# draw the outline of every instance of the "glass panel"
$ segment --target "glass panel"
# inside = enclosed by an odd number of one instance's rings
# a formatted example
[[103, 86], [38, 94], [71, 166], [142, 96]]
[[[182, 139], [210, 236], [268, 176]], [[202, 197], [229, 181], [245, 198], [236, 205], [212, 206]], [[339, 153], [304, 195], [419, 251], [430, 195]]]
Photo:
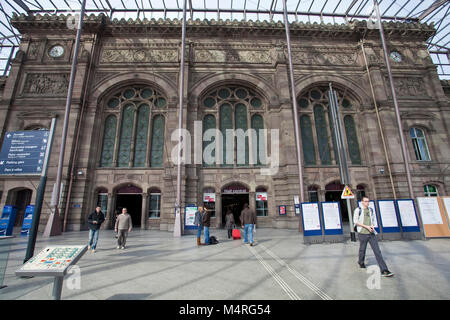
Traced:
[[[206, 115], [204, 119], [203, 120], [203, 135], [207, 130], [211, 129], [215, 129], [216, 127], [216, 121], [214, 116], [212, 115]], [[205, 153], [205, 148], [210, 145], [214, 145], [216, 140], [214, 136], [210, 141], [203, 141], [203, 154]], [[207, 151], [208, 153], [207, 157], [212, 156], [210, 157], [215, 159], [215, 150], [214, 148], [211, 152]], [[203, 156], [203, 166], [215, 166], [215, 161], [211, 164], [206, 163]], [[208, 154], [210, 153], [211, 155]]]
[[316, 90], [312, 90], [310, 94], [313, 99], [320, 99], [321, 97], [321, 92]]
[[109, 108], [114, 108], [118, 106], [120, 102], [118, 98], [114, 97], [109, 100], [107, 104]]
[[124, 109], [123, 114], [120, 139], [119, 144], [118, 167], [127, 167], [129, 166], [131, 146], [132, 141], [131, 141], [133, 130], [134, 113], [135, 113], [133, 105], [127, 105]]
[[410, 134], [411, 138], [415, 138], [416, 136], [415, 132], [415, 128], [411, 128], [410, 130]]
[[418, 137], [424, 137], [424, 133], [423, 130], [419, 129], [416, 128], [415, 130], [417, 138]]
[[[227, 158], [227, 149], [226, 151], [227, 141], [226, 130], [229, 129], [233, 129], [232, 118], [232, 110], [230, 105], [228, 104], [223, 104], [220, 109], [220, 130], [223, 136], [223, 151], [222, 156], [223, 154], [222, 166], [232, 166], [232, 162], [227, 164], [226, 160]], [[233, 152], [232, 148], [228, 150], [231, 154], [231, 160], [233, 160], [232, 156]]]
[[361, 164], [361, 161], [359, 145], [357, 137], [355, 124], [354, 120], [352, 116], [348, 115], [344, 117], [344, 124], [346, 133], [349, 152], [350, 158], [352, 164]]
[[151, 89], [145, 88], [147, 89], [142, 90], [141, 95], [141, 97], [145, 99], [149, 99], [153, 94], [153, 91]]
[[256, 161], [256, 165], [260, 165], [265, 164], [267, 163], [266, 159], [265, 146], [265, 139], [263, 130], [264, 128], [264, 123], [263, 119], [261, 115], [254, 115], [251, 120], [252, 130], [253, 128], [256, 132], [256, 137], [257, 137], [256, 141], [253, 141], [253, 151], [254, 149], [253, 157], [255, 163]]
[[316, 190], [309, 190], [308, 192], [309, 198], [309, 202], [319, 202], [318, 193], [318, 191]]
[[347, 99], [343, 99], [342, 102], [342, 107], [347, 108], [351, 108], [351, 104], [349, 100]]
[[149, 218], [159, 218], [160, 216], [160, 201], [161, 195], [159, 194], [151, 194], [149, 198]]
[[214, 99], [211, 97], [207, 97], [204, 101], [204, 106], [208, 108], [212, 108], [214, 107], [216, 103], [215, 99]]
[[298, 101], [299, 106], [302, 108], [307, 108], [309, 105], [309, 100], [308, 100], [304, 98], [300, 98]]
[[123, 94], [123, 95], [126, 99], [130, 99], [134, 97], [135, 95], [135, 91], [132, 89], [127, 89]]
[[112, 166], [113, 157], [114, 153], [114, 148], [116, 132], [116, 117], [112, 115], [107, 117], [105, 124], [103, 143], [103, 148], [101, 158], [100, 167], [108, 167]]
[[250, 103], [251, 103], [252, 107], [256, 108], [260, 108], [262, 105], [262, 103], [260, 99], [258, 98], [253, 98]]
[[139, 108], [138, 113], [137, 126], [135, 142], [135, 146], [134, 167], [143, 167], [145, 166], [147, 150], [147, 136], [149, 120], [149, 113], [150, 109], [148, 105], [144, 104]]
[[164, 139], [165, 121], [163, 116], [158, 115], [153, 118], [152, 129], [152, 136], [151, 157], [150, 162], [152, 167], [162, 167], [163, 163]]
[[244, 99], [246, 98], [248, 94], [246, 90], [241, 88], [240, 88], [235, 91], [235, 93], [236, 97], [240, 99]]
[[162, 97], [158, 97], [155, 101], [155, 107], [160, 108], [162, 108], [166, 106], [166, 99]]
[[304, 115], [300, 117], [300, 122], [301, 134], [302, 144], [303, 156], [305, 161], [305, 165], [313, 165], [316, 163], [315, 152], [313, 137], [312, 127], [309, 116]]
[[268, 208], [267, 201], [258, 201], [260, 200], [256, 201], [256, 210], [257, 216], [267, 216], [268, 214]]
[[220, 89], [218, 93], [219, 97], [223, 99], [227, 99], [230, 95], [230, 91], [228, 89], [224, 88]]
[[[243, 140], [241, 136], [237, 135], [236, 140], [237, 161], [237, 165], [244, 166], [248, 166], [249, 162], [248, 136], [246, 134]], [[235, 114], [236, 130], [241, 129], [246, 133], [248, 128], [247, 117], [247, 109], [245, 105], [241, 104], [237, 104], [235, 107]]]
[[316, 133], [318, 141], [319, 154], [321, 161], [322, 165], [327, 165], [331, 164], [331, 158], [328, 137], [328, 131], [324, 111], [322, 105], [314, 105], [314, 114], [316, 129]]
[[100, 206], [103, 213], [106, 215], [107, 211], [108, 195], [106, 194], [99, 194], [97, 199], [97, 203], [96, 206]]

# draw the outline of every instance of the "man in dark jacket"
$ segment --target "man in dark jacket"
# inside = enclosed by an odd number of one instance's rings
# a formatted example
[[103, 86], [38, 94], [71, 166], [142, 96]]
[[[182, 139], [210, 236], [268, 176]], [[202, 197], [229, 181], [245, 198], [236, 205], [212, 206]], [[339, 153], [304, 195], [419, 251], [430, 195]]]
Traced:
[[101, 207], [97, 206], [94, 212], [90, 213], [88, 217], [88, 226], [90, 230], [89, 234], [89, 238], [88, 249], [91, 249], [93, 253], [95, 253], [98, 240], [100, 226], [104, 222], [105, 218], [104, 215], [101, 210]]
[[252, 246], [254, 245], [253, 238], [253, 228], [256, 223], [256, 214], [254, 211], [250, 210], [247, 203], [245, 205], [244, 203], [244, 208], [241, 213], [240, 218], [241, 224], [244, 229], [244, 235], [245, 233], [244, 242], [245, 244], [248, 243], [248, 234], [250, 238], [250, 245]]
[[201, 245], [201, 234], [203, 227], [202, 221], [203, 219], [203, 214], [204, 210], [202, 206], [199, 206], [198, 209], [195, 214], [194, 223], [197, 227], [197, 245]]
[[203, 222], [204, 231], [205, 241], [205, 245], [209, 245], [209, 230], [210, 226], [211, 214], [210, 210], [205, 207], [202, 209], [204, 210], [202, 222]]

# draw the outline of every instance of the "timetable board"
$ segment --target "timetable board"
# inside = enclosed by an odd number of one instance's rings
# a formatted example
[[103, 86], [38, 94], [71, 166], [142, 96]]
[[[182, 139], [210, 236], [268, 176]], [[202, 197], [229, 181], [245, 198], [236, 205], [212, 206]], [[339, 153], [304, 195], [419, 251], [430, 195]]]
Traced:
[[75, 245], [71, 246], [49, 246], [45, 248], [25, 263], [20, 269], [16, 271], [16, 275], [21, 276], [64, 276], [69, 266], [74, 265], [82, 256], [87, 250], [87, 245]]

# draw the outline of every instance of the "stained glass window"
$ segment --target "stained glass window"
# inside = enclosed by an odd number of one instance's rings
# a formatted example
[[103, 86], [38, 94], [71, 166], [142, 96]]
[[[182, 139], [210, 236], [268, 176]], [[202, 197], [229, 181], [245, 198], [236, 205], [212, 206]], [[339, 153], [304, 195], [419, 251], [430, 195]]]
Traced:
[[153, 118], [152, 125], [152, 133], [151, 156], [151, 167], [161, 167], [163, 164], [164, 139], [165, 121], [163, 115], [158, 115]]
[[329, 144], [328, 128], [326, 122], [324, 110], [322, 105], [318, 104], [314, 106], [314, 116], [315, 120], [316, 132], [318, 143], [318, 147], [320, 159], [323, 165], [327, 165], [331, 164], [331, 158]]
[[137, 125], [135, 141], [135, 145], [134, 166], [137, 167], [144, 167], [146, 162], [147, 146], [147, 142], [149, 119], [149, 114], [150, 110], [148, 104], [144, 104], [139, 107], [138, 112]]
[[[216, 140], [214, 136], [209, 141], [205, 141], [203, 138], [203, 165], [206, 166], [214, 166], [216, 161], [215, 160], [215, 144]], [[207, 130], [216, 128], [216, 120], [214, 116], [209, 114], [204, 117], [203, 122], [203, 137], [205, 137], [204, 135]]]
[[252, 128], [256, 133], [256, 140], [253, 141], [253, 161], [258, 165], [265, 164], [267, 163], [265, 151], [265, 139], [263, 130], [264, 128], [264, 124], [263, 117], [257, 114], [252, 116], [251, 123]]
[[306, 165], [314, 165], [316, 162], [315, 149], [314, 144], [312, 127], [309, 115], [303, 115], [300, 117], [300, 121], [301, 135], [302, 143], [303, 157]]
[[248, 128], [247, 117], [247, 109], [245, 105], [241, 103], [235, 104], [235, 112], [236, 134], [236, 160], [238, 166], [248, 166], [249, 162], [249, 158], [248, 137], [247, 132]]
[[352, 164], [361, 164], [361, 159], [359, 145], [357, 137], [355, 123], [353, 117], [349, 115], [348, 115], [344, 117], [344, 124], [347, 138], [348, 150]]
[[130, 159], [131, 143], [133, 131], [134, 111], [134, 105], [128, 105], [124, 107], [119, 143], [118, 164], [117, 162], [118, 167], [128, 167]]
[[[222, 151], [223, 158], [222, 163], [223, 166], [232, 166], [233, 162], [233, 156], [232, 141], [227, 136], [227, 130], [233, 129], [232, 114], [232, 109], [230, 104], [223, 104], [220, 108], [220, 130], [223, 136]], [[228, 147], [227, 149], [227, 145], [229, 145]]]
[[114, 149], [116, 132], [116, 123], [117, 123], [115, 115], [111, 115], [106, 118], [104, 130], [103, 143], [101, 158], [100, 167], [108, 167], [112, 166], [114, 153]]

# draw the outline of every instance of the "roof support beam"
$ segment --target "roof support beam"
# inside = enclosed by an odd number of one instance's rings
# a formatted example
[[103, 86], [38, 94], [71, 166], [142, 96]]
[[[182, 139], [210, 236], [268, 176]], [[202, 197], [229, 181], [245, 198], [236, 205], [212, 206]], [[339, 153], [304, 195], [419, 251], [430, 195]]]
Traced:
[[450, 0], [437, 0], [427, 9], [419, 16], [419, 20], [422, 20], [433, 12], [441, 6], [449, 2], [450, 2]]

